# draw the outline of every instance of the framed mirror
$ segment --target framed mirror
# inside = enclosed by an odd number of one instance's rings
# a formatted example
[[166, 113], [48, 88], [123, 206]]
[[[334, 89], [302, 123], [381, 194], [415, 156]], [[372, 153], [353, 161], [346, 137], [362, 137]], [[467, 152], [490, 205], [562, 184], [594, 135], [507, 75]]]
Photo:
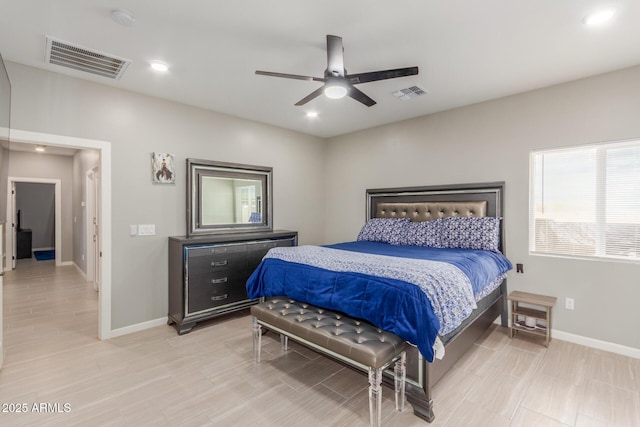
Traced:
[[235, 232], [267, 231], [272, 229], [272, 208], [271, 204], [272, 184], [272, 167], [267, 167], [192, 159], [187, 159], [187, 236]]

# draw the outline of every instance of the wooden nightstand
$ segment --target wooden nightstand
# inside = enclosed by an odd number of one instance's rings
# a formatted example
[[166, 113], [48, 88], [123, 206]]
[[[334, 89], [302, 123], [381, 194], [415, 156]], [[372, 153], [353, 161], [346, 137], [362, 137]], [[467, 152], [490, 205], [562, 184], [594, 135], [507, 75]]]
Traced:
[[[511, 304], [511, 315], [510, 338], [519, 332], [523, 332], [545, 338], [545, 346], [548, 347], [551, 337], [551, 332], [552, 308], [557, 301], [556, 297], [541, 295], [518, 291], [514, 291], [507, 297]], [[527, 307], [531, 305], [541, 308], [541, 309]], [[525, 306], [520, 305], [525, 303]]]

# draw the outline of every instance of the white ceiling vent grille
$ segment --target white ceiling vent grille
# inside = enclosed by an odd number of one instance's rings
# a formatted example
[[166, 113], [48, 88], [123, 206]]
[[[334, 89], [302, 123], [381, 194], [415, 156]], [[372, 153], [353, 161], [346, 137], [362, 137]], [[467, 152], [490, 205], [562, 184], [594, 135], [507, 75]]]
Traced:
[[96, 51], [47, 36], [46, 37], [45, 62], [51, 64], [65, 67], [113, 79], [119, 79], [132, 61]]
[[415, 98], [415, 97], [424, 95], [430, 93], [419, 85], [415, 85], [408, 88], [402, 89], [393, 93], [393, 95], [402, 100], [407, 100]]

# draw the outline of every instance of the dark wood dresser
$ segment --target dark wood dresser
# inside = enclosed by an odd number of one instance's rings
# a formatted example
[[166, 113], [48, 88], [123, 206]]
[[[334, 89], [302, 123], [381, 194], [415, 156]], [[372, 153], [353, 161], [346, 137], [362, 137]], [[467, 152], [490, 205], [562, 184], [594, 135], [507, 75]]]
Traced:
[[173, 325], [180, 335], [189, 332], [198, 322], [248, 307], [259, 301], [248, 299], [246, 288], [247, 280], [269, 249], [276, 247], [297, 246], [297, 232], [282, 230], [280, 231], [257, 232], [238, 234], [222, 234], [192, 237], [169, 237], [169, 304], [168, 323]]

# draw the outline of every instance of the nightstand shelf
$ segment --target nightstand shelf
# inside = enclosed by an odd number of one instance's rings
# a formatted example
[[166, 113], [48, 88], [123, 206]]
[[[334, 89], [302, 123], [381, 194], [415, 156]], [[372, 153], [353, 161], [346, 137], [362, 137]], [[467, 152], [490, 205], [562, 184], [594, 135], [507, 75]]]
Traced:
[[[511, 313], [510, 338], [521, 332], [545, 338], [545, 346], [548, 347], [551, 337], [552, 308], [557, 301], [556, 297], [541, 295], [518, 291], [514, 291], [507, 297], [511, 304]], [[529, 307], [533, 306], [537, 308]]]

